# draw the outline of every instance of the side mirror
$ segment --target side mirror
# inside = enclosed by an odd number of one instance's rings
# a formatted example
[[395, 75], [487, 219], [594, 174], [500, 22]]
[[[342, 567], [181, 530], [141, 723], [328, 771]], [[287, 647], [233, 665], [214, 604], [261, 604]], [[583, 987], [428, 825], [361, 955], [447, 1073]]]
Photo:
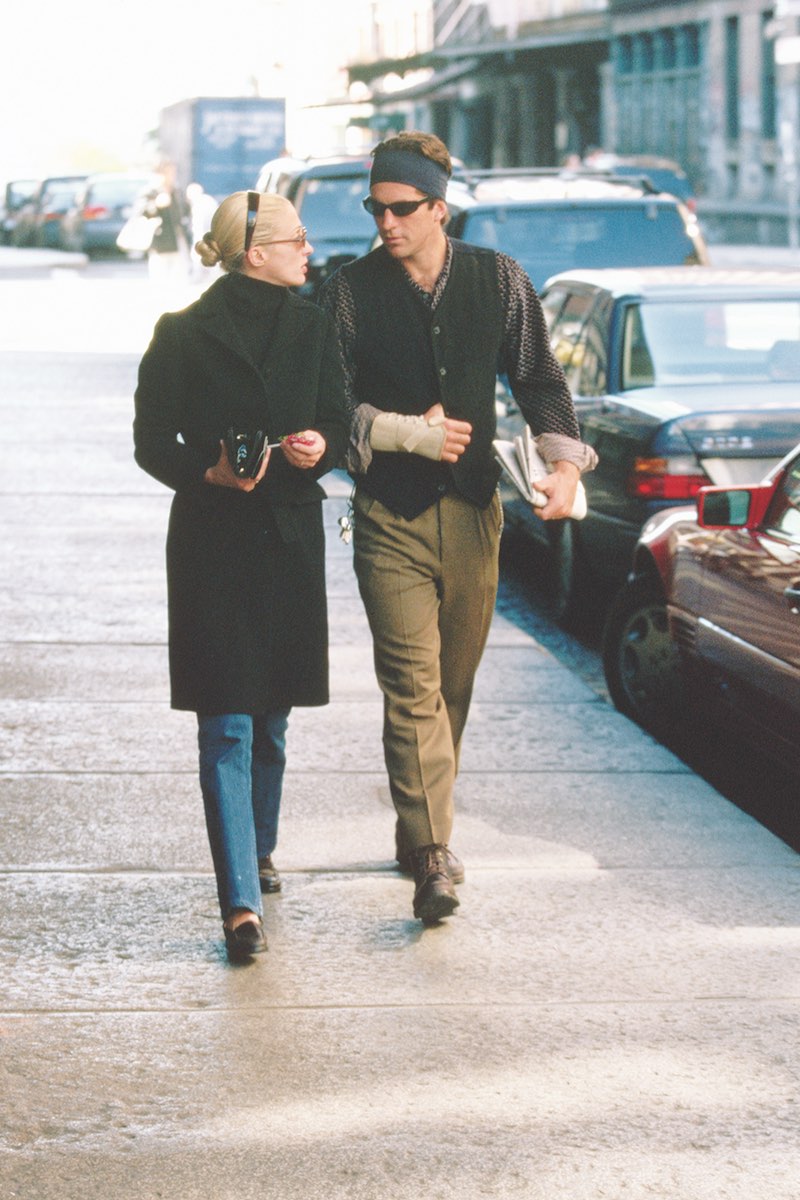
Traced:
[[731, 488], [711, 487], [700, 488], [697, 497], [698, 524], [706, 528], [755, 529], [762, 523], [774, 491], [773, 484]]

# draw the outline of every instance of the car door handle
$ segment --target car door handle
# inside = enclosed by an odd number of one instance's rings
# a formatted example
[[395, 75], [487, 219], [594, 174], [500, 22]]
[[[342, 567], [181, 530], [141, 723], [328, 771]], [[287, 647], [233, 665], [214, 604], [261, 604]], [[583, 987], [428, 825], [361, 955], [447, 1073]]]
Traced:
[[796, 613], [800, 612], [800, 586], [789, 586], [784, 591], [784, 595], [789, 602], [792, 608], [792, 612]]

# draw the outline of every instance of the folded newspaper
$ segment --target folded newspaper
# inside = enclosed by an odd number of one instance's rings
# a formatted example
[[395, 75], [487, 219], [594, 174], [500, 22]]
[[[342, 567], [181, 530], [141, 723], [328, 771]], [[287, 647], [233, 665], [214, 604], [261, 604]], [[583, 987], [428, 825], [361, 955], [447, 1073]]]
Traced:
[[[515, 436], [512, 441], [497, 439], [493, 443], [496, 458], [505, 472], [523, 496], [535, 507], [543, 507], [547, 501], [547, 496], [535, 487], [536, 482], [552, 472], [538, 452], [535, 440], [527, 424], [520, 435]], [[569, 517], [580, 521], [586, 514], [587, 506], [584, 486], [579, 479], [574, 504]]]

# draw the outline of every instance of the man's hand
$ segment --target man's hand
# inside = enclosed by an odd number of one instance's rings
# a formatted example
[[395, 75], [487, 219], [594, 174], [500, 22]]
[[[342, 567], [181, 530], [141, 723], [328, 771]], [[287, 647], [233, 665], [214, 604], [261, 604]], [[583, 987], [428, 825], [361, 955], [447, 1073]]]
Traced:
[[567, 461], [559, 461], [551, 465], [551, 473], [535, 483], [536, 490], [547, 495], [548, 499], [546, 506], [535, 508], [535, 513], [544, 520], [557, 519], [569, 517], [573, 508], [580, 473], [577, 466]]
[[423, 416], [430, 426], [443, 426], [445, 433], [445, 438], [440, 457], [440, 461], [451, 463], [455, 463], [464, 452], [471, 440], [471, 433], [472, 427], [470, 423], [446, 417], [442, 404], [435, 404]]

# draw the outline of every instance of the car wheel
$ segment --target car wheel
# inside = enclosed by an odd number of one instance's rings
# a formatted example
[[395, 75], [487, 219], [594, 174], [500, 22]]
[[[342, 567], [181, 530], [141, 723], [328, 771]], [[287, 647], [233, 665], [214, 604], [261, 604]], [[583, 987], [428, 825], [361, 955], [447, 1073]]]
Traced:
[[608, 613], [603, 634], [602, 654], [605, 676], [611, 697], [617, 709], [653, 733], [663, 733], [674, 726], [680, 714], [684, 693], [679, 654], [669, 634], [665, 599], [658, 581], [646, 576], [636, 576], [627, 582], [613, 600]]
[[547, 558], [546, 599], [549, 614], [565, 629], [578, 629], [587, 623], [588, 611], [585, 572], [579, 549], [577, 532], [573, 521], [566, 519], [544, 523], [548, 546]]

